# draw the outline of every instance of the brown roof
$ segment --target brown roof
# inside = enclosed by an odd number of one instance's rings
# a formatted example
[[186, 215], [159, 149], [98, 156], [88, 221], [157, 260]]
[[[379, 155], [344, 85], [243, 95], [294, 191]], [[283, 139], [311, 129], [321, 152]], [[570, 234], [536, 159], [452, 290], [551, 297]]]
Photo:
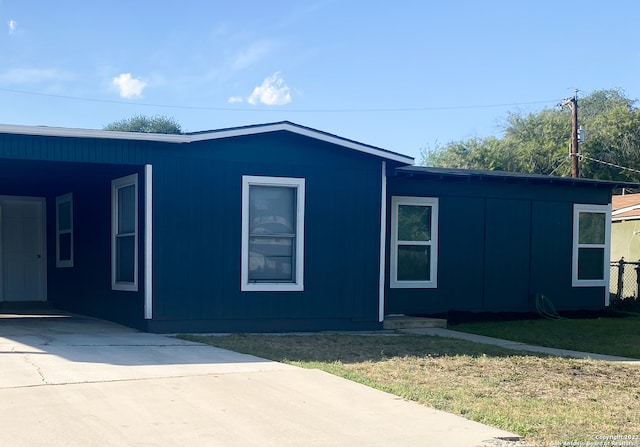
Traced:
[[635, 194], [615, 195], [612, 198], [612, 210], [615, 211], [622, 208], [630, 207], [635, 205], [640, 207], [640, 192]]
[[613, 220], [640, 219], [640, 192], [635, 194], [618, 195], [612, 196], [612, 216]]

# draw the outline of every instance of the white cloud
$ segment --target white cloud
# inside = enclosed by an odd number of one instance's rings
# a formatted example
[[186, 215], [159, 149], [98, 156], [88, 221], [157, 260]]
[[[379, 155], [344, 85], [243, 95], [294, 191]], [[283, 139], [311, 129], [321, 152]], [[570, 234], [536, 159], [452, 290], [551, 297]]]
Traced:
[[248, 102], [253, 105], [260, 103], [271, 106], [276, 105], [284, 105], [291, 102], [291, 97], [288, 86], [285, 83], [279, 72], [277, 72], [270, 76], [264, 79], [262, 85], [255, 87], [251, 95], [247, 99]]
[[16, 32], [17, 28], [18, 25], [16, 21], [12, 20], [9, 20], [8, 25], [9, 30], [9, 34], [12, 35]]
[[234, 103], [241, 103], [243, 102], [243, 98], [240, 96], [233, 96], [228, 99], [228, 102], [233, 104]]
[[124, 73], [112, 79], [112, 84], [119, 89], [119, 93], [122, 98], [129, 98], [140, 97], [144, 89], [148, 84], [139, 78], [132, 78], [131, 73]]

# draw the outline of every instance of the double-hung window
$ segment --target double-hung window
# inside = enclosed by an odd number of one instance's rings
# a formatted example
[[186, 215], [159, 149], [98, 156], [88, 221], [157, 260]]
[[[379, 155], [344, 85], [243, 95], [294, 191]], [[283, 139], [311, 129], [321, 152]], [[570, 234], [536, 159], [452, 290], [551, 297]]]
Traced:
[[113, 180], [112, 185], [112, 290], [138, 291], [138, 175], [134, 174], [129, 176]]
[[256, 176], [242, 176], [242, 225], [241, 290], [246, 291], [304, 291], [304, 222], [305, 180], [300, 178], [262, 177]]
[[391, 229], [392, 233], [390, 263], [390, 288], [437, 288], [438, 216], [438, 199], [422, 197], [392, 197], [392, 206]]
[[573, 212], [573, 245], [572, 268], [572, 285], [577, 287], [582, 286], [608, 286], [609, 274], [609, 264], [611, 213], [610, 205], [595, 205], [575, 204]]
[[71, 193], [56, 197], [56, 267], [60, 268], [65, 267], [73, 267], [74, 258], [73, 253], [73, 197]]

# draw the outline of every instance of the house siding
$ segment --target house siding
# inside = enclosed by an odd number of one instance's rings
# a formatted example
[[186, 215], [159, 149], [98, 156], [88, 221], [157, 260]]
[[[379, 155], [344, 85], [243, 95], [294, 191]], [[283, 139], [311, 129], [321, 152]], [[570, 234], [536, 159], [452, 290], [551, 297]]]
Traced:
[[610, 261], [619, 261], [623, 256], [625, 261], [630, 262], [636, 262], [640, 261], [640, 219], [631, 219], [633, 220], [614, 221], [611, 228], [612, 232], [611, 237], [611, 250]]
[[[144, 284], [139, 280], [138, 291], [114, 291], [111, 286], [111, 180], [136, 173], [139, 175], [139, 216], [143, 216], [142, 198], [144, 193], [142, 180], [143, 170], [139, 167], [112, 165], [83, 165], [83, 173], [79, 175], [72, 175], [67, 178], [58, 176], [47, 194], [48, 250], [48, 282], [49, 300], [55, 307], [114, 321], [138, 328], [145, 328], [144, 319]], [[73, 193], [74, 249], [74, 266], [70, 268], [55, 268], [55, 197], [69, 192]], [[138, 277], [142, 278], [144, 267], [144, 254], [143, 243], [144, 227], [140, 224], [138, 243], [139, 260], [138, 267]]]
[[585, 287], [575, 288], [571, 286], [572, 225], [574, 203], [609, 204], [611, 196], [610, 189], [556, 184], [540, 184], [525, 182], [451, 180], [426, 176], [404, 177], [389, 177], [388, 186], [388, 201], [393, 196], [439, 197], [439, 228], [438, 287], [434, 289], [404, 289], [386, 288], [385, 310], [387, 314], [429, 315], [452, 311], [493, 312], [524, 312], [535, 311], [535, 294], [542, 293], [549, 297], [558, 309], [598, 309], [604, 306], [604, 287]]
[[158, 149], [168, 144], [157, 142], [100, 139], [20, 135], [0, 134], [0, 158], [30, 160], [99, 163], [141, 165], [147, 162], [150, 148]]
[[[140, 328], [145, 328], [144, 313], [144, 290], [142, 282], [136, 292], [111, 291], [111, 180], [137, 172], [142, 180], [144, 171], [142, 165], [147, 157], [148, 143], [105, 139], [69, 138], [2, 134], [0, 138], [0, 195], [44, 197], [46, 201], [47, 245], [47, 299], [54, 307], [110, 320]], [[74, 249], [74, 267], [56, 268], [55, 197], [68, 193], [73, 193]], [[144, 251], [142, 247], [144, 228], [140, 225], [139, 252], [139, 276], [141, 279], [144, 263]], [[143, 201], [144, 188], [140, 179], [139, 190], [139, 215], [144, 216]]]
[[[381, 161], [375, 157], [344, 150], [327, 143], [284, 132], [268, 134], [201, 142], [156, 153], [152, 161], [154, 168], [154, 314], [148, 328], [158, 332], [181, 330], [216, 332], [250, 330], [268, 331], [379, 328], [377, 308], [378, 294], [377, 286], [379, 254]], [[306, 182], [304, 292], [241, 292], [241, 191], [243, 175], [304, 178]]]
[[[546, 294], [559, 309], [602, 309], [604, 287], [571, 287], [573, 204], [609, 204], [612, 188], [591, 184], [553, 183], [507, 176], [495, 180], [479, 176], [470, 179], [430, 173], [425, 175], [395, 169], [400, 163], [387, 158], [385, 259], [381, 262], [381, 194], [383, 158], [305, 135], [282, 130], [183, 143], [103, 138], [0, 134], [0, 195], [45, 197], [47, 206], [47, 250], [48, 300], [56, 307], [158, 332], [262, 332], [379, 329], [379, 267], [386, 264], [384, 313], [433, 314], [452, 310], [504, 312], [533, 311], [535, 293]], [[305, 218], [304, 291], [241, 291], [242, 176], [305, 178]], [[438, 197], [438, 288], [426, 289], [389, 288], [391, 198], [395, 196]], [[138, 173], [138, 291], [111, 291], [111, 180]], [[55, 261], [55, 197], [73, 193], [74, 267], [57, 268]], [[149, 163], [153, 168], [153, 315], [145, 320], [145, 201], [145, 167]]]

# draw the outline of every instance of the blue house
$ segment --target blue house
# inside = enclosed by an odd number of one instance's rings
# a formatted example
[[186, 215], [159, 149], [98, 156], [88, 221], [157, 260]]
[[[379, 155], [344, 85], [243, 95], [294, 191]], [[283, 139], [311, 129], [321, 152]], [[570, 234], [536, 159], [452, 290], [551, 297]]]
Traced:
[[526, 312], [533, 309], [532, 296], [540, 292], [552, 297], [558, 309], [600, 309], [608, 304], [608, 259], [611, 191], [618, 183], [542, 176], [416, 167], [410, 157], [288, 122], [174, 135], [0, 125], [0, 307], [40, 300], [61, 309], [108, 319], [152, 332], [202, 332], [356, 330], [381, 328], [387, 314], [427, 315], [453, 310]]

